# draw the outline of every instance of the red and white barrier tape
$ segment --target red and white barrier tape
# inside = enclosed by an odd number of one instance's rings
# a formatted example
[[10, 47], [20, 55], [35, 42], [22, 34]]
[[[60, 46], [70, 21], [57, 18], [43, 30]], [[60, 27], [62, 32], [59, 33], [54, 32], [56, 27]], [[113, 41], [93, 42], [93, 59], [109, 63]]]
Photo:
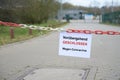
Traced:
[[96, 30], [80, 30], [68, 29], [67, 32], [70, 33], [78, 33], [91, 34], [96, 34], [101, 35], [105, 34], [110, 35], [120, 35], [120, 32], [114, 31], [108, 31]]
[[13, 27], [20, 27], [22, 25], [20, 24], [10, 22], [6, 22], [0, 21], [0, 25]]
[[68, 29], [66, 30], [62, 28], [55, 28], [47, 27], [37, 26], [31, 25], [29, 26], [25, 24], [18, 24], [10, 22], [4, 22], [0, 21], [0, 25], [6, 26], [15, 27], [28, 28], [36, 30], [42, 30], [55, 31], [65, 31], [69, 33], [81, 33], [88, 34], [92, 34], [105, 35], [103, 34], [110, 35], [120, 35], [120, 32], [114, 31], [109, 31], [95, 30], [82, 30]]

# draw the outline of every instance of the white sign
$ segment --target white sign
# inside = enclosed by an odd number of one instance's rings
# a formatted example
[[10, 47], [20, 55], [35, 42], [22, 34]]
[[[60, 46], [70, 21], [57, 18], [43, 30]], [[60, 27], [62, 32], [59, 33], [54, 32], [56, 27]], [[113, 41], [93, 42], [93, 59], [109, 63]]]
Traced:
[[86, 58], [90, 58], [91, 46], [92, 34], [88, 34], [76, 33], [72, 33], [62, 32], [60, 33], [59, 48], [59, 55], [68, 56], [79, 57]]

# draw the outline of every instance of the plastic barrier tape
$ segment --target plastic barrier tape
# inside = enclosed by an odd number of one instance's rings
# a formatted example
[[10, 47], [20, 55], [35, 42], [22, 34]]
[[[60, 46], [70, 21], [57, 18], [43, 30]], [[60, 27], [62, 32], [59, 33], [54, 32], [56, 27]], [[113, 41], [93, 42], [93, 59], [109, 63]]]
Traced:
[[112, 31], [107, 31], [97, 30], [91, 31], [93, 30], [80, 30], [68, 29], [67, 32], [70, 33], [78, 33], [91, 34], [96, 34], [101, 35], [105, 34], [110, 35], [120, 35], [120, 32]]
[[78, 33], [91, 34], [104, 35], [104, 34], [109, 35], [120, 35], [120, 32], [114, 31], [109, 31], [95, 30], [80, 30], [70, 29], [66, 30], [62, 28], [57, 28], [47, 27], [37, 26], [33, 25], [19, 24], [10, 22], [6, 22], [0, 21], [0, 25], [14, 27], [27, 28], [29, 28], [35, 30], [42, 30], [55, 31], [65, 31], [69, 33]]

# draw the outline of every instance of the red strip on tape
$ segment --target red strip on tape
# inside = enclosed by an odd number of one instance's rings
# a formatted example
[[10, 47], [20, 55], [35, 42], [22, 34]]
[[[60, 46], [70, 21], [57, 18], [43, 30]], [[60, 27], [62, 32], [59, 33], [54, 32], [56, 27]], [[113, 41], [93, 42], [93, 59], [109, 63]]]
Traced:
[[20, 27], [20, 24], [9, 22], [4, 22], [0, 21], [0, 25], [13, 27]]
[[101, 35], [105, 34], [110, 35], [120, 35], [120, 32], [114, 31], [107, 31], [97, 30], [91, 31], [93, 30], [79, 30], [69, 29], [65, 32], [72, 33], [78, 33], [91, 34], [96, 34]]

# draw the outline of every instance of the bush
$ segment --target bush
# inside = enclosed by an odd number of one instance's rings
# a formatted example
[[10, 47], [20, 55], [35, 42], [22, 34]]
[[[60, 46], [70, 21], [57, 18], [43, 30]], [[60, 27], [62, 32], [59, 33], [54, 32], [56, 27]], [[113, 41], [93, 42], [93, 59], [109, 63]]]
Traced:
[[13, 15], [13, 11], [11, 10], [4, 9], [0, 9], [0, 19], [1, 21], [5, 21], [9, 22], [10, 21], [14, 22], [15, 20], [14, 16]]
[[[55, 4], [57, 4], [55, 0], [26, 0], [23, 2], [28, 4], [22, 5], [24, 4], [20, 4], [23, 6], [19, 7], [14, 7], [16, 6], [8, 8], [4, 9], [6, 8], [2, 9], [1, 7], [0, 12], [0, 20], [10, 22], [24, 23], [33, 24], [37, 23], [38, 24], [42, 22], [46, 22], [47, 21], [49, 17], [57, 15], [55, 14], [57, 11], [57, 7], [54, 6], [58, 6]], [[12, 0], [11, 1], [11, 3], [15, 3], [14, 2], [14, 1], [12, 2]], [[10, 6], [10, 5], [8, 2], [7, 4]], [[13, 6], [12, 4], [11, 6]]]

